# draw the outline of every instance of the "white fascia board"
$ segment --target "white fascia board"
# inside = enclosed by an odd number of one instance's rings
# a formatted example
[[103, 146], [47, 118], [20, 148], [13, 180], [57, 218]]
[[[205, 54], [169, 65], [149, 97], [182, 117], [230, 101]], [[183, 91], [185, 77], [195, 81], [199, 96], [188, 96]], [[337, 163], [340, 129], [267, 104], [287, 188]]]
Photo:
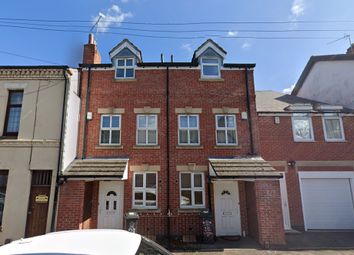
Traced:
[[312, 172], [307, 171], [303, 171], [299, 170], [298, 173], [300, 179], [303, 178], [346, 178], [350, 179], [354, 178], [354, 172], [350, 171], [310, 171]]
[[195, 58], [198, 58], [204, 51], [210, 47], [211, 48], [216, 52], [223, 58], [225, 58], [226, 54], [222, 51], [216, 46], [212, 43], [211, 42], [207, 42], [206, 44], [195, 53]]
[[130, 43], [126, 42], [123, 43], [123, 44], [119, 46], [119, 47], [109, 54], [111, 59], [111, 60], [121, 51], [125, 48], [128, 48], [133, 54], [137, 56], [140, 61], [141, 61], [141, 56], [140, 52], [135, 49]]
[[343, 106], [337, 105], [320, 105], [316, 107], [319, 110], [342, 110], [343, 108]]

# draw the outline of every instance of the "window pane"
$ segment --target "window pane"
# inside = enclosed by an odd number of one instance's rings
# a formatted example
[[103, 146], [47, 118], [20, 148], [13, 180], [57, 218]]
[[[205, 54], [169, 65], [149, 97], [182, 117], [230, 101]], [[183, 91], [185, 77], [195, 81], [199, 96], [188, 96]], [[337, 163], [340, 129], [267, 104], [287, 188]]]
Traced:
[[21, 114], [21, 109], [20, 107], [16, 107], [14, 108], [10, 108], [9, 110], [7, 126], [6, 130], [7, 132], [11, 132], [18, 133], [19, 129], [20, 120]]
[[6, 171], [2, 171], [1, 170], [2, 174], [0, 174], [0, 226], [2, 226], [2, 219], [4, 207], [6, 193], [7, 179], [8, 174], [6, 173], [7, 174], [3, 173]]
[[182, 173], [181, 176], [181, 188], [191, 188], [191, 174], [187, 173]]
[[119, 116], [112, 116], [112, 127], [115, 128], [119, 128], [120, 127], [119, 118], [120, 120]]
[[234, 116], [227, 116], [227, 127], [232, 128], [236, 127], [235, 126], [235, 120]]
[[20, 91], [18, 92], [10, 92], [11, 97], [10, 99], [10, 103], [11, 105], [16, 104], [22, 104], [23, 94], [22, 90], [20, 93]]
[[101, 127], [105, 128], [109, 128], [110, 126], [110, 116], [103, 116], [101, 122], [102, 120]]
[[305, 140], [310, 140], [311, 138], [310, 127], [309, 120], [307, 119], [296, 119], [294, 120], [295, 130], [295, 135], [296, 139]]
[[157, 142], [156, 132], [157, 134], [156, 130], [148, 130], [148, 144], [156, 144]]
[[137, 200], [143, 200], [143, 192], [135, 192], [134, 199]]
[[143, 174], [135, 174], [135, 187], [143, 187]]
[[189, 127], [193, 128], [197, 128], [198, 127], [197, 120], [197, 116], [189, 116]]
[[224, 144], [226, 143], [226, 137], [225, 130], [217, 130], [217, 143]]
[[188, 117], [184, 115], [185, 116], [181, 116], [179, 117], [180, 119], [179, 124], [181, 128], [187, 128], [188, 126], [187, 117], [188, 119]]
[[188, 131], [186, 130], [179, 130], [179, 142], [180, 144], [187, 143], [188, 143]]
[[123, 76], [124, 78], [124, 69], [122, 68], [117, 68], [116, 73], [116, 77], [122, 78]]
[[235, 144], [236, 142], [236, 134], [235, 130], [228, 130], [227, 133], [227, 139], [229, 144]]
[[213, 66], [208, 66], [204, 65], [203, 68], [203, 75], [210, 76], [218, 76], [219, 74], [219, 67], [217, 65]]
[[146, 200], [152, 201], [156, 201], [156, 194], [151, 192], [146, 192]]
[[202, 187], [202, 175], [200, 174], [194, 174], [194, 187]]
[[199, 143], [198, 130], [190, 130], [190, 143], [193, 144], [197, 144]]
[[148, 116], [148, 128], [156, 128], [156, 116]]
[[138, 144], [146, 144], [146, 131], [144, 130], [138, 130]]
[[146, 176], [146, 188], [156, 188], [156, 174], [154, 173], [147, 173]]
[[217, 123], [218, 127], [225, 127], [225, 116], [217, 116]]
[[117, 63], [118, 66], [124, 66], [124, 59], [119, 59]]
[[325, 119], [325, 125], [327, 137], [329, 139], [343, 139], [340, 125], [340, 120], [338, 119]]
[[111, 143], [114, 144], [119, 144], [120, 142], [120, 131], [118, 130], [112, 130], [111, 133]]
[[146, 122], [147, 116], [138, 116], [138, 127], [141, 128], [146, 128], [147, 126]]
[[133, 66], [133, 59], [126, 59], [126, 66]]
[[201, 191], [195, 191], [194, 194], [195, 205], [203, 205], [203, 192]]
[[202, 59], [202, 63], [205, 63], [218, 64], [218, 59], [204, 58]]
[[182, 191], [181, 192], [181, 199], [180, 197], [181, 201], [180, 200], [181, 204], [182, 205], [191, 205], [192, 198], [191, 195], [191, 191], [189, 190], [184, 190]]
[[134, 69], [130, 68], [127, 68], [126, 71], [126, 77], [134, 77]]
[[103, 144], [109, 144], [109, 139], [110, 131], [108, 130], [101, 130], [101, 139], [100, 143]]

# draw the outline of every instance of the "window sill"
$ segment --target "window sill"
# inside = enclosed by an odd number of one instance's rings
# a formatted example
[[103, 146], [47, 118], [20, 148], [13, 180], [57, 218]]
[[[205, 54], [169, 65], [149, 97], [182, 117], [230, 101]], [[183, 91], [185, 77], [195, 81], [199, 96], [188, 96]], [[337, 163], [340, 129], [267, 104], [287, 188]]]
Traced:
[[176, 146], [176, 149], [203, 149], [203, 146], [197, 145], [180, 145]]
[[294, 140], [294, 142], [299, 143], [313, 143], [317, 141], [313, 140]]
[[104, 149], [123, 149], [123, 146], [121, 145], [99, 145], [94, 147], [96, 148], [94, 149], [99, 149], [97, 150]]
[[201, 208], [191, 207], [193, 208], [180, 208], [176, 211], [179, 213], [201, 213], [203, 211], [208, 210], [205, 207]]
[[215, 148], [213, 149], [239, 149], [243, 148], [239, 145], [217, 145], [213, 147]]
[[146, 208], [132, 208], [132, 209], [128, 211], [132, 212], [149, 213], [161, 213], [161, 210], [157, 208], [154, 209], [150, 208], [152, 209]]
[[133, 149], [160, 149], [160, 146], [158, 145], [135, 145], [134, 144]]
[[113, 78], [113, 82], [135, 82], [138, 80], [135, 78]]
[[19, 138], [16, 136], [0, 136], [0, 140], [15, 140]]
[[217, 77], [214, 78], [210, 77], [203, 77], [199, 78], [199, 81], [212, 82], [223, 82], [224, 80], [223, 78]]
[[348, 141], [346, 140], [325, 140], [325, 142], [332, 143], [344, 143]]

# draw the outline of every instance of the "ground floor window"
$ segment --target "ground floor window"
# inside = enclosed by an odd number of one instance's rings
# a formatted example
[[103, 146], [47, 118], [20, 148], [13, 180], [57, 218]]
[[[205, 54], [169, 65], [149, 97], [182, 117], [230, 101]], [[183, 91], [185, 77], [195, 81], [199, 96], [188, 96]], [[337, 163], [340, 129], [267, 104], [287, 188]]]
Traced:
[[181, 208], [199, 207], [203, 207], [205, 206], [204, 183], [204, 174], [202, 173], [180, 173], [180, 204]]
[[4, 208], [6, 194], [6, 190], [8, 177], [8, 171], [0, 171], [0, 226], [2, 226], [2, 220]]
[[157, 208], [157, 173], [151, 172], [146, 172], [142, 173], [134, 173], [133, 196], [133, 207], [136, 208]]

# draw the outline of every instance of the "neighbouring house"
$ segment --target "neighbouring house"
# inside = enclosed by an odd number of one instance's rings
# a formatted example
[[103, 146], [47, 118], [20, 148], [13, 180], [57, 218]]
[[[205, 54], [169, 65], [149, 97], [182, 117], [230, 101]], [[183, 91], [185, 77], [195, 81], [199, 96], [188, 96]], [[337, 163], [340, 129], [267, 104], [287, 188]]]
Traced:
[[296, 229], [301, 230], [354, 230], [354, 206], [353, 202], [354, 192], [354, 111], [339, 105], [333, 105], [303, 98], [293, 95], [288, 95], [272, 91], [257, 91], [256, 96], [260, 144], [260, 154], [275, 168], [283, 173], [284, 178], [280, 179], [280, 184], [284, 226], [286, 230]]
[[253, 74], [254, 64], [224, 63], [227, 52], [212, 40], [207, 40], [195, 52], [190, 62], [167, 62], [144, 62], [139, 48], [125, 38], [109, 52], [111, 63], [102, 63], [94, 38], [90, 34], [88, 43], [84, 47], [83, 62], [80, 66], [80, 76], [81, 108], [77, 158], [61, 172], [58, 212], [56, 230], [91, 228], [126, 228], [124, 213], [137, 212], [140, 217], [138, 221], [138, 232], [156, 240], [160, 240], [168, 237], [174, 240], [193, 241], [199, 240], [202, 236], [201, 211], [208, 210], [212, 215], [216, 236], [251, 236], [264, 246], [285, 244], [279, 181], [282, 175], [259, 156], [257, 118]]
[[55, 204], [56, 183], [58, 168], [63, 167], [74, 159], [76, 155], [76, 143], [78, 123], [79, 98], [76, 94], [78, 86], [78, 71], [64, 66], [0, 66], [0, 244], [15, 239], [43, 234], [50, 231], [54, 226], [53, 208]]
[[291, 94], [301, 97], [313, 100], [316, 100], [336, 105], [342, 105], [349, 108], [354, 109], [354, 43], [348, 49], [346, 54], [327, 55], [319, 56], [312, 56], [309, 60], [294, 88]]

